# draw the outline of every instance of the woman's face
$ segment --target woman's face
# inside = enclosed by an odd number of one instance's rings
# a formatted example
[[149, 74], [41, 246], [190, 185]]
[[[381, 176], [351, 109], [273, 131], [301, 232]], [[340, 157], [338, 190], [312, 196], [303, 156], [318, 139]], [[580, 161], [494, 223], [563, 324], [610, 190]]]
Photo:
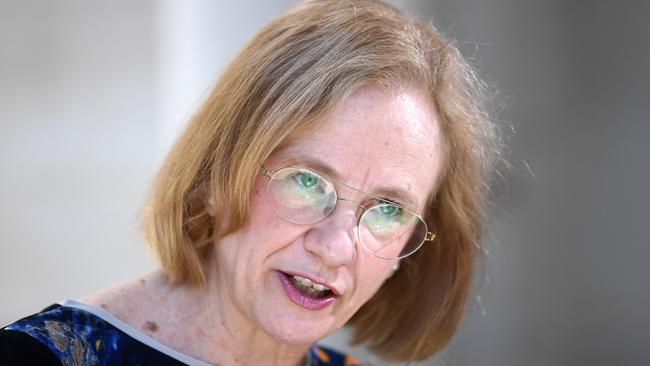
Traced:
[[[238, 231], [221, 239], [215, 246], [214, 267], [221, 312], [241, 323], [241, 329], [259, 328], [282, 343], [301, 345], [311, 344], [340, 328], [377, 290], [392, 273], [396, 261], [377, 258], [367, 252], [356, 241], [355, 227], [360, 208], [347, 201], [339, 201], [334, 211], [325, 219], [315, 224], [301, 225], [287, 222], [274, 213], [267, 201], [268, 178], [260, 175], [256, 178], [250, 204], [250, 221]], [[421, 215], [439, 173], [442, 140], [435, 112], [424, 95], [410, 89], [390, 93], [366, 86], [356, 91], [324, 120], [316, 131], [294, 139], [272, 154], [264, 164], [266, 168], [275, 170], [290, 166], [300, 166], [321, 172], [349, 186], [373, 195], [398, 201]], [[337, 185], [338, 196], [361, 203], [367, 203], [371, 199], [362, 193]], [[312, 298], [324, 286], [333, 291], [323, 298]], [[315, 286], [299, 277], [311, 280]]]

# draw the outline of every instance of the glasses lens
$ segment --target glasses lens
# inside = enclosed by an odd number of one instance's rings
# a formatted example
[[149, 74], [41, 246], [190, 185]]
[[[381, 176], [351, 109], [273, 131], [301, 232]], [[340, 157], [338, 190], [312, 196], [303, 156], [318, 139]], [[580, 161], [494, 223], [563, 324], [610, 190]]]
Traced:
[[337, 202], [337, 198], [333, 183], [314, 172], [301, 168], [289, 167], [277, 171], [271, 178], [268, 185], [268, 197], [271, 208], [280, 217], [288, 221], [299, 224], [309, 224], [317, 222], [328, 216]]
[[387, 203], [381, 203], [370, 208], [365, 211], [361, 218], [358, 229], [359, 241], [370, 253], [380, 258], [389, 259], [403, 258], [415, 252], [423, 244], [427, 231], [427, 227], [423, 220], [415, 213], [398, 205]]

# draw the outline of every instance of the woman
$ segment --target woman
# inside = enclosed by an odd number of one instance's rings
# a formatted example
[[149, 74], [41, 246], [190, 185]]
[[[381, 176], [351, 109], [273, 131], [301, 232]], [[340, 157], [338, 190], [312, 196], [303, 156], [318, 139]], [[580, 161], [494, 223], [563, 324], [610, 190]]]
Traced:
[[474, 256], [479, 245], [486, 180], [497, 148], [494, 129], [486, 117], [480, 85], [455, 49], [428, 25], [409, 18], [393, 8], [375, 0], [315, 1], [301, 4], [270, 23], [249, 42], [224, 73], [169, 154], [158, 175], [144, 211], [143, 224], [146, 239], [162, 270], [82, 299], [59, 304], [5, 327], [1, 336], [5, 359], [72, 364], [191, 364], [246, 365], [355, 364], [355, 359], [314, 344], [346, 324], [354, 328], [355, 338], [388, 359], [401, 361], [424, 360], [448, 343], [462, 315], [469, 290]]

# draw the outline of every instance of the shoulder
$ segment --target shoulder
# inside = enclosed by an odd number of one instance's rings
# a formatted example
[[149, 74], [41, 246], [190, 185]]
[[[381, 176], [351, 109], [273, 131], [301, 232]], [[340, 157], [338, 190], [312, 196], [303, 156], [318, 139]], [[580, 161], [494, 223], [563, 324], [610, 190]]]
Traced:
[[[106, 314], [101, 317], [88, 310], [87, 305], [67, 300], [63, 305], [53, 305], [40, 312], [22, 319], [5, 327], [2, 331], [2, 347], [10, 350], [0, 352], [0, 364], [4, 364], [2, 357], [12, 357], [19, 360], [32, 350], [39, 349], [40, 353], [48, 354], [49, 358], [62, 364], [83, 365], [97, 365], [101, 364], [112, 365], [180, 365], [182, 362], [134, 338], [104, 319], [110, 319], [110, 315]], [[58, 364], [56, 363], [42, 363], [29, 358], [18, 362], [5, 364]], [[102, 312], [102, 309], [94, 309], [93, 312]], [[19, 353], [13, 349], [19, 347]]]
[[26, 333], [19, 331], [2, 329], [0, 332], [0, 364], [4, 364], [11, 365], [15, 364], [54, 365], [62, 365], [57, 356], [44, 344], [35, 338]]
[[101, 319], [96, 318], [85, 312], [56, 304], [49, 307], [38, 313], [29, 316], [7, 326], [3, 329], [5, 341], [13, 343], [20, 342], [26, 347], [35, 347], [38, 343], [41, 349], [46, 349], [59, 360], [72, 360], [80, 364], [95, 364], [97, 360], [94, 347], [98, 346], [89, 342], [89, 335], [95, 330], [102, 328]]
[[333, 349], [318, 345], [317, 345], [310, 348], [311, 366], [361, 366], [363, 365], [356, 357], [339, 352]]

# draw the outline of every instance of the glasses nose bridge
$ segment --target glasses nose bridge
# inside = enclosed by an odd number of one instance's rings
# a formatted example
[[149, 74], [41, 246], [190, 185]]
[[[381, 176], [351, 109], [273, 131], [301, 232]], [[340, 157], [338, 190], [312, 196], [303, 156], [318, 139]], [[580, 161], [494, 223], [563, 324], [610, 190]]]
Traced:
[[[356, 227], [360, 224], [360, 218], [365, 208], [362, 204], [358, 202], [348, 198], [338, 197], [337, 195], [336, 200], [336, 204], [332, 210], [328, 213], [326, 217], [336, 216], [340, 215], [347, 216], [351, 218], [354, 217], [353, 221], [350, 221], [347, 225], [351, 225], [356, 231]], [[352, 204], [353, 211], [345, 213], [348, 210], [342, 209], [339, 204], [340, 201]], [[338, 212], [338, 215], [335, 214]]]
[[355, 211], [355, 216], [359, 219], [367, 207], [359, 201], [357, 201], [348, 197], [341, 197], [340, 193], [342, 189], [349, 191], [348, 193], [368, 195], [366, 193], [341, 182], [328, 178], [331, 184], [335, 187], [334, 189], [336, 193], [337, 207], [339, 201], [347, 202], [357, 207], [359, 209]]
[[337, 196], [337, 202], [340, 201], [347, 202], [352, 204], [360, 209], [360, 211], [361, 212], [355, 212], [355, 216], [359, 217], [359, 213], [364, 211], [366, 207], [362, 204], [361, 203], [351, 199]]

